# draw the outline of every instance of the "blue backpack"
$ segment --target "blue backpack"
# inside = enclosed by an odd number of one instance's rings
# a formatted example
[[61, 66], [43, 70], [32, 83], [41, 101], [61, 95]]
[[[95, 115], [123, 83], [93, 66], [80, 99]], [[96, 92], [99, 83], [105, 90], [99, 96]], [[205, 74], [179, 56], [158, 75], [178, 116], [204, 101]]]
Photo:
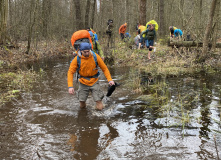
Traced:
[[[84, 77], [79, 74], [79, 72], [81, 64], [81, 59], [77, 54], [77, 66], [78, 64], [77, 72], [78, 76], [77, 74], [77, 78], [82, 78], [82, 77], [88, 80], [91, 78], [97, 78], [100, 74], [99, 70], [97, 73], [98, 74], [93, 75], [95, 76]], [[92, 51], [94, 60], [96, 65], [96, 68], [98, 68], [97, 56], [96, 56], [95, 52]]]
[[95, 39], [94, 37], [95, 42], [98, 41], [98, 37], [96, 33], [94, 33]]

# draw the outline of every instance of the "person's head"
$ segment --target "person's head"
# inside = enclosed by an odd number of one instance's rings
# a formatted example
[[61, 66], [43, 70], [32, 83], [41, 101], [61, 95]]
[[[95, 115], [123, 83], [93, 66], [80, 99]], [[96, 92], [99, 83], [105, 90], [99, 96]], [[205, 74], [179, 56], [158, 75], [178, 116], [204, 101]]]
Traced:
[[80, 45], [79, 49], [80, 49], [81, 54], [85, 57], [89, 57], [91, 48], [91, 44], [90, 43], [82, 42]]
[[127, 23], [123, 24], [126, 26], [127, 26]]
[[91, 30], [89, 26], [86, 30], [89, 31]]
[[150, 30], [154, 30], [155, 26], [156, 25], [150, 24], [149, 27]]
[[170, 26], [169, 29], [170, 31], [173, 30], [173, 26]]
[[108, 20], [108, 24], [109, 26], [112, 22], [113, 24], [113, 20], [111, 19]]

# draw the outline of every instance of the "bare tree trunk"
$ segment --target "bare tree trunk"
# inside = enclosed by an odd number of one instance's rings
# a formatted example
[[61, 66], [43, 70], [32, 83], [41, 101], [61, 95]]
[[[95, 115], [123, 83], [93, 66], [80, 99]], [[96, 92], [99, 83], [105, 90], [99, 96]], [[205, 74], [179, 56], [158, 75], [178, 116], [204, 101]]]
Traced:
[[202, 0], [197, 0], [196, 6], [197, 4], [198, 8], [197, 6], [197, 12], [198, 12], [195, 18], [196, 26], [195, 35], [196, 33], [196, 40], [198, 41], [202, 40], [203, 34], [202, 36], [203, 32], [203, 27], [204, 29], [203, 25], [204, 26], [202, 23], [202, 13], [203, 9]]
[[128, 23], [127, 30], [130, 34], [130, 29], [133, 24], [131, 24], [130, 17], [130, 5], [129, 0], [125, 0], [126, 5], [125, 3], [126, 10], [125, 15], [126, 13], [125, 17], [126, 15], [126, 22]]
[[43, 37], [47, 38], [48, 34], [48, 23], [51, 12], [51, 0], [43, 0], [42, 5], [42, 27]]
[[69, 15], [69, 19], [71, 19], [71, 27], [72, 25], [71, 30], [74, 31], [76, 30], [75, 22], [74, 24], [75, 20], [75, 18], [74, 14], [75, 16], [74, 9], [75, 11], [74, 4], [71, 0], [69, 3], [70, 3], [70, 8]]
[[220, 5], [220, 1], [218, 1], [216, 7], [215, 12], [216, 16], [215, 14], [214, 27], [212, 37], [212, 51], [215, 51], [216, 47], [217, 38], [218, 36], [217, 37], [218, 32], [220, 17], [219, 18], [220, 13], [219, 15]]
[[160, 0], [159, 3], [159, 20], [160, 18], [159, 22], [159, 26], [160, 26], [159, 30], [159, 34], [164, 36], [166, 33], [165, 34], [166, 29], [164, 19], [164, 14], [165, 16], [164, 11], [164, 0]]
[[95, 10], [96, 8], [96, 0], [94, 0], [93, 3], [92, 13], [94, 13], [92, 16], [91, 27], [94, 28], [94, 18], [96, 14]]
[[[202, 2], [203, 3], [202, 1], [204, 0], [200, 0], [200, 4], [199, 7], [200, 5], [199, 12], [200, 15], [198, 16], [200, 17], [199, 21], [199, 25], [202, 26], [202, 16], [203, 6]], [[201, 27], [200, 30], [201, 31], [202, 31]]]
[[76, 23], [75, 22], [77, 30], [83, 29], [86, 27], [83, 26], [82, 17], [81, 19], [81, 14], [80, 1], [78, 0], [73, 0], [73, 3], [75, 3], [75, 9]]
[[118, 10], [119, 5], [119, 1], [117, 0], [112, 0], [113, 4], [113, 18], [114, 26], [115, 30], [114, 28], [112, 32], [114, 32], [115, 35], [118, 35], [118, 30], [121, 25], [123, 22], [120, 22], [116, 20], [119, 18], [117, 18], [120, 13], [119, 12], [119, 8]]
[[[85, 27], [89, 27], [89, 20], [90, 6], [90, 0], [87, 0], [86, 7], [85, 20]], [[93, 11], [93, 13], [94, 13], [94, 12]]]
[[[32, 35], [33, 28], [35, 23], [36, 17], [37, 3], [39, 1], [35, 2], [35, 0], [33, 0], [29, 3], [31, 3], [30, 6], [30, 14], [29, 16], [30, 20], [29, 25], [28, 38], [28, 42], [27, 49], [25, 53], [28, 54], [29, 54], [31, 45]], [[33, 17], [32, 15], [33, 12]]]
[[139, 17], [139, 23], [143, 25], [147, 24], [146, 23], [146, 0], [139, 0], [140, 4], [140, 10], [139, 14], [140, 12]]
[[218, 0], [212, 0], [211, 6], [210, 10], [209, 17], [207, 25], [204, 36], [203, 43], [203, 49], [202, 56], [206, 56], [208, 51], [209, 36], [210, 34], [213, 22], [214, 15], [215, 13], [215, 9], [217, 1]]
[[8, 10], [8, 0], [0, 0], [0, 13], [1, 17], [0, 24], [0, 44], [6, 45], [4, 44], [6, 44], [7, 36], [7, 26]]
[[[184, 4], [184, 0], [180, 0], [180, 8], [182, 13], [184, 14]], [[179, 19], [181, 20], [182, 28], [184, 27], [184, 19], [183, 18]], [[186, 15], [184, 15], [184, 16], [185, 16]]]

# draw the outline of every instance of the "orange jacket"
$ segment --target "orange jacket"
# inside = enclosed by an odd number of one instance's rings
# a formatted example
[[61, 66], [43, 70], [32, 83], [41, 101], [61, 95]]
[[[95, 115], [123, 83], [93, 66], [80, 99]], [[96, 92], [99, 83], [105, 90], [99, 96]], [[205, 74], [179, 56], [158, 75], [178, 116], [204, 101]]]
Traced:
[[[82, 77], [86, 77], [97, 75], [98, 69], [96, 69], [96, 64], [94, 60], [94, 58], [92, 54], [90, 54], [89, 57], [84, 57], [82, 54], [81, 59], [81, 63], [79, 73], [82, 76], [79, 80], [82, 84], [84, 84], [88, 86], [92, 86], [94, 83], [98, 81], [98, 78], [90, 78], [90, 80], [88, 80]], [[77, 55], [72, 61], [69, 68], [67, 76], [68, 86], [69, 87], [73, 87], [73, 75], [77, 70], [78, 66], [77, 61]], [[110, 73], [107, 67], [101, 58], [98, 54], [96, 54], [97, 58], [97, 62], [99, 67], [101, 68], [104, 73], [105, 77], [107, 78], [108, 82], [113, 80], [112, 79]]]
[[119, 35], [121, 33], [125, 34], [127, 26], [124, 24], [120, 26], [119, 31]]

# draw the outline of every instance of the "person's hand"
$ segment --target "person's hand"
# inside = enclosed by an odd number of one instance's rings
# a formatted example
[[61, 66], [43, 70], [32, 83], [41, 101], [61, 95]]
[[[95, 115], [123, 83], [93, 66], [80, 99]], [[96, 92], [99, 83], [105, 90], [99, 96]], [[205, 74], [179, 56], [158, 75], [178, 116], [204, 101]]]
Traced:
[[74, 88], [69, 88], [69, 94], [73, 94], [72, 95], [75, 93]]
[[114, 81], [109, 81], [109, 84], [110, 86], [115, 85]]
[[104, 57], [102, 57], [101, 58], [104, 62]]

